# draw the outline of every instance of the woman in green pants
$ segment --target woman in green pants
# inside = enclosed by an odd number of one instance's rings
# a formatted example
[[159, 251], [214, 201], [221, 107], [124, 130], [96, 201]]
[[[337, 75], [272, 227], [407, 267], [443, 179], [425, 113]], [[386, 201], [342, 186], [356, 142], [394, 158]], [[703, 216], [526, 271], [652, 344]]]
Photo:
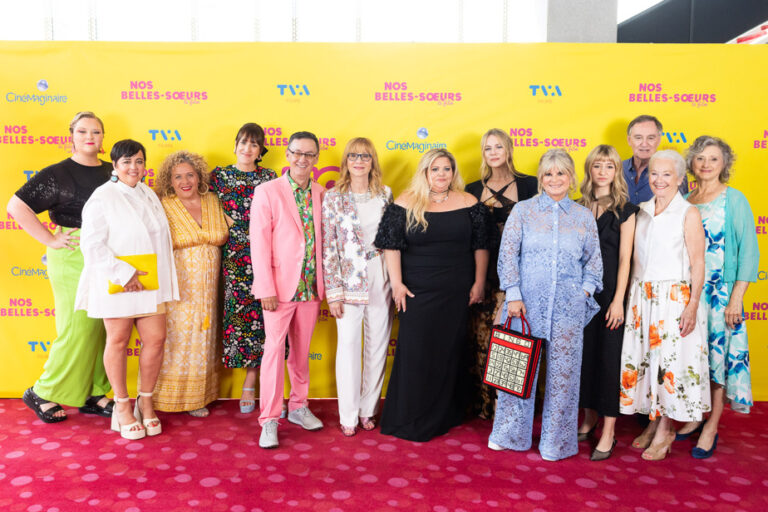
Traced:
[[[72, 137], [72, 156], [40, 171], [19, 189], [7, 204], [7, 211], [30, 236], [47, 246], [47, 268], [54, 296], [57, 338], [52, 344], [43, 373], [33, 387], [26, 390], [22, 399], [43, 422], [52, 423], [63, 421], [68, 417], [60, 404], [79, 407], [82, 413], [111, 417], [113, 402], [104, 395], [111, 390], [102, 362], [105, 342], [104, 326], [102, 320], [88, 318], [85, 311], [74, 311], [75, 296], [83, 264], [83, 257], [79, 247], [79, 233], [82, 209], [93, 190], [108, 180], [112, 167], [110, 163], [99, 160], [104, 136], [103, 123], [94, 113], [78, 112], [68, 127]], [[51, 221], [60, 227], [54, 232], [50, 232], [35, 215], [47, 210]]]

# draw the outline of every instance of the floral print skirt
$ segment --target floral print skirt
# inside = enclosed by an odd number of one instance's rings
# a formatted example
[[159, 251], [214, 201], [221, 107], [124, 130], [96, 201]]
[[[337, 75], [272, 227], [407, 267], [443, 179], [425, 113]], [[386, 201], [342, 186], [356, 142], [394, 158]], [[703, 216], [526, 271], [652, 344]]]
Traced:
[[686, 281], [641, 281], [636, 279], [631, 283], [621, 358], [620, 412], [624, 414], [647, 413], [652, 421], [659, 416], [666, 416], [678, 421], [699, 421], [704, 413], [711, 409], [708, 360], [707, 319], [703, 306], [699, 306], [694, 330], [686, 337], [680, 337], [679, 321], [682, 313], [690, 298], [690, 284]]

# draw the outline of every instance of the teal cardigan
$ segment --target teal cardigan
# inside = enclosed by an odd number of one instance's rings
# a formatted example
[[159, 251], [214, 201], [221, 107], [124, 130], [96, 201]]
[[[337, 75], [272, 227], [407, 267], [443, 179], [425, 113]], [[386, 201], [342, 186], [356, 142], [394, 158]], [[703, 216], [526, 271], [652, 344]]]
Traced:
[[725, 231], [723, 280], [728, 283], [729, 293], [735, 281], [756, 282], [759, 266], [759, 251], [753, 214], [746, 197], [740, 191], [728, 186], [726, 194]]

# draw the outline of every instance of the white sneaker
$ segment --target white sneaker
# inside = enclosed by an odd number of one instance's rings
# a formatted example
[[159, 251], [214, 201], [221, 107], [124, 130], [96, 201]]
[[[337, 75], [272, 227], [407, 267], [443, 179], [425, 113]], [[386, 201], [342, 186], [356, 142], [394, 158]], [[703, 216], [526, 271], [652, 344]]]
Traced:
[[276, 420], [270, 420], [262, 426], [262, 430], [259, 441], [259, 446], [264, 449], [271, 449], [279, 447], [277, 432], [278, 424]]
[[488, 448], [495, 451], [504, 451], [508, 449], [506, 448], [505, 448], [489, 440], [488, 443]]
[[306, 430], [314, 431], [323, 428], [323, 424], [306, 406], [289, 412], [287, 418], [289, 422], [302, 426]]

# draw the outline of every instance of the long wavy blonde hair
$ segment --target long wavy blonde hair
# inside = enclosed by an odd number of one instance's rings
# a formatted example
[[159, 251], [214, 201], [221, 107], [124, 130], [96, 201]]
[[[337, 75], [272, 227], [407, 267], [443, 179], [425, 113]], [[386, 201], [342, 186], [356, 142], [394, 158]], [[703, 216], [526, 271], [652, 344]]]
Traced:
[[339, 180], [335, 184], [334, 188], [343, 194], [350, 190], [351, 178], [349, 173], [348, 156], [351, 153], [368, 153], [372, 156], [371, 165], [371, 169], [369, 175], [369, 189], [372, 195], [376, 195], [382, 192], [383, 188], [382, 181], [382, 172], [380, 167], [376, 150], [373, 143], [370, 139], [363, 137], [358, 137], [351, 139], [346, 145], [342, 157]]
[[410, 231], [419, 225], [425, 232], [429, 224], [424, 215], [430, 202], [430, 187], [428, 177], [429, 171], [436, 159], [444, 157], [449, 160], [453, 173], [449, 191], [463, 192], [464, 184], [458, 171], [455, 157], [445, 149], [433, 149], [426, 152], [419, 161], [417, 170], [405, 192], [408, 198], [406, 229]]
[[493, 136], [497, 137], [500, 141], [506, 152], [506, 164], [508, 169], [515, 177], [523, 175], [515, 169], [513, 158], [513, 142], [509, 135], [501, 129], [494, 128], [487, 131], [481, 138], [481, 149], [482, 161], [480, 170], [481, 172], [481, 178], [483, 182], [487, 181], [492, 176], [492, 169], [487, 165], [485, 155], [485, 148], [488, 137]]
[[[580, 200], [581, 204], [590, 209], [595, 203], [618, 216], [628, 199], [628, 187], [623, 174], [623, 170], [621, 158], [614, 146], [602, 144], [597, 146], [591, 150], [586, 159], [584, 164], [585, 174], [580, 189], [582, 196]], [[614, 178], [610, 186], [610, 191], [608, 195], [599, 199], [594, 196], [594, 186], [591, 175], [591, 169], [594, 163], [599, 161], [606, 161], [612, 163], [615, 169]]]

